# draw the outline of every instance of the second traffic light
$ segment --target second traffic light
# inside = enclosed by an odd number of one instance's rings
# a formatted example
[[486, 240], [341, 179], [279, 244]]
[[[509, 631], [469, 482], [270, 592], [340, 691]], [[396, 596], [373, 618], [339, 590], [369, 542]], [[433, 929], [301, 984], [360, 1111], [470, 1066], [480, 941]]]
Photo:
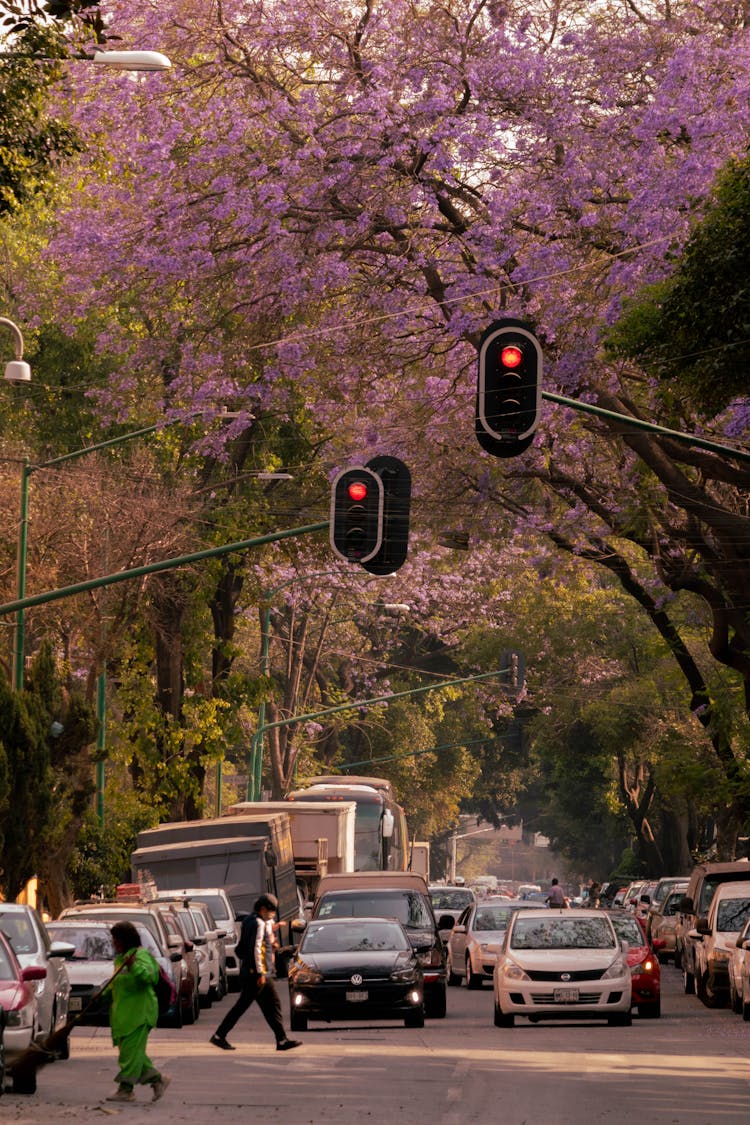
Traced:
[[494, 322], [485, 331], [480, 339], [476, 411], [476, 434], [481, 447], [496, 457], [513, 457], [525, 451], [531, 443], [538, 424], [541, 405], [542, 348], [526, 322], [508, 317]]
[[372, 574], [383, 575], [395, 572], [406, 560], [408, 543], [411, 476], [405, 464], [395, 457], [383, 455], [371, 459], [366, 465], [343, 470], [334, 480], [332, 487], [330, 533], [331, 545], [337, 554], [348, 561], [359, 563]]

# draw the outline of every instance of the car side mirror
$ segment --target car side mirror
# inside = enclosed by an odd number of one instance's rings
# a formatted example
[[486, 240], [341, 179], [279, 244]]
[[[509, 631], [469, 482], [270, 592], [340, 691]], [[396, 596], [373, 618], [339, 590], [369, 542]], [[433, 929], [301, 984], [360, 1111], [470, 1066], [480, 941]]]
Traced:
[[623, 939], [620, 943], [622, 953], [627, 953], [630, 947], [630, 943], [627, 940]]
[[55, 941], [50, 946], [47, 956], [51, 958], [64, 958], [68, 959], [74, 955], [76, 951], [75, 945], [67, 942]]
[[456, 920], [451, 914], [443, 914], [439, 917], [438, 924], [438, 929], [441, 930], [454, 929], [456, 924]]
[[703, 935], [707, 935], [711, 933], [711, 929], [708, 922], [708, 918], [704, 916], [697, 918], [695, 927], [699, 934]]
[[699, 933], [697, 929], [694, 928], [689, 930], [687, 935], [690, 940], [697, 941], [702, 941], [703, 935]]
[[689, 914], [693, 913], [693, 899], [689, 896], [684, 896], [681, 900], [679, 906], [679, 912]]
[[303, 933], [307, 927], [307, 922], [300, 919], [293, 919], [291, 922], [291, 931], [294, 933]]
[[176, 963], [182, 960], [182, 953], [176, 950], [170, 953], [169, 958], [170, 962]]
[[47, 969], [42, 966], [29, 966], [21, 970], [21, 978], [25, 981], [36, 981], [45, 979], [47, 975]]
[[453, 933], [466, 933], [466, 925], [454, 925], [452, 928]]

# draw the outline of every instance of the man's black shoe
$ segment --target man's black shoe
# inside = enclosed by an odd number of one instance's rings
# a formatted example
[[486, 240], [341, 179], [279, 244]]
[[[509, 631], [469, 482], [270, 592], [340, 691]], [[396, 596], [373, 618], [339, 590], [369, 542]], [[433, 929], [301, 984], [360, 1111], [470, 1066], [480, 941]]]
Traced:
[[217, 1034], [215, 1034], [210, 1037], [210, 1042], [217, 1047], [223, 1050], [231, 1051], [237, 1049], [227, 1041], [227, 1039]]
[[297, 1040], [285, 1039], [277, 1042], [276, 1049], [278, 1051], [287, 1051], [302, 1046], [302, 1042]]

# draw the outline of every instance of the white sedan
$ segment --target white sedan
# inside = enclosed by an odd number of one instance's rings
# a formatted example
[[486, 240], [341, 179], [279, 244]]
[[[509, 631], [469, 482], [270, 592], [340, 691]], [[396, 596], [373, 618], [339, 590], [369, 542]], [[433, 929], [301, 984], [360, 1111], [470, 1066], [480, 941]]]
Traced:
[[543, 904], [530, 903], [524, 900], [491, 897], [468, 905], [450, 932], [447, 945], [448, 985], [459, 985], [463, 977], [469, 990], [480, 988], [484, 980], [492, 980], [496, 958], [510, 920], [512, 913], [521, 908], [543, 908]]
[[[45, 1038], [66, 1023], [69, 1010], [70, 983], [65, 964], [66, 958], [72, 955], [75, 948], [72, 944], [60, 941], [52, 942], [44, 923], [36, 910], [25, 904], [0, 902], [0, 927], [10, 942], [22, 968], [40, 967], [47, 970], [42, 979], [35, 979], [32, 986], [37, 995], [39, 1036]], [[62, 1057], [67, 1058], [69, 1048], [67, 1040], [61, 1051]]]
[[494, 970], [494, 1022], [497, 1027], [513, 1027], [515, 1016], [524, 1016], [535, 1022], [540, 1019], [604, 1018], [611, 1024], [627, 1026], [631, 1023], [631, 974], [622, 944], [618, 939], [611, 920], [604, 911], [579, 909], [517, 910], [512, 917]]

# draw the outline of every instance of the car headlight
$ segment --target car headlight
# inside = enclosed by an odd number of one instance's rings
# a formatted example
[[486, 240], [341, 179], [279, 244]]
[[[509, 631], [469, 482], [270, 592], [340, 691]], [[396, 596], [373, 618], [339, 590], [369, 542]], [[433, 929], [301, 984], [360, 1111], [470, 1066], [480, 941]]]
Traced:
[[417, 951], [417, 961], [423, 967], [429, 967], [440, 968], [442, 965], [442, 958], [439, 950], [435, 948]]
[[320, 983], [323, 979], [322, 975], [319, 971], [306, 967], [301, 967], [295, 970], [291, 975], [291, 983], [295, 986], [300, 986], [316, 984]]
[[393, 981], [408, 982], [415, 979], [415, 968], [412, 966], [409, 967], [392, 971], [390, 975], [390, 980]]
[[518, 965], [511, 961], [507, 961], [502, 970], [506, 978], [510, 980], [529, 980], [531, 979], [525, 971]]
[[650, 958], [646, 958], [645, 960], [631, 967], [631, 974], [634, 976], [646, 974], [653, 972], [654, 968], [654, 961]]
[[623, 959], [619, 957], [614, 960], [603, 974], [601, 979], [606, 980], [621, 977], [627, 972], [627, 966]]

